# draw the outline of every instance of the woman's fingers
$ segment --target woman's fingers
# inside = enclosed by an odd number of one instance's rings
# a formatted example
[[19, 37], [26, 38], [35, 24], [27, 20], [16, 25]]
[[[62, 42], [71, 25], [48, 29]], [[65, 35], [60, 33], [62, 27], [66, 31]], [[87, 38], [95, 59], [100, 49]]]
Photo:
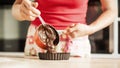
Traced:
[[69, 26], [66, 30], [67, 33], [71, 33], [77, 30], [77, 24], [72, 24], [74, 25]]
[[27, 0], [23, 0], [22, 4], [24, 4], [27, 10], [28, 8], [30, 11], [31, 5], [31, 1]]
[[84, 36], [89, 34], [89, 29], [90, 29], [88, 25], [82, 24], [76, 24], [72, 26], [70, 26], [64, 31], [64, 35], [65, 34], [69, 35], [70, 38], [74, 38]]
[[74, 38], [77, 37], [77, 31], [72, 31], [74, 32], [70, 32], [69, 35], [70, 38]]
[[38, 3], [36, 2], [31, 2], [32, 6], [36, 8], [38, 7]]
[[24, 19], [25, 17], [25, 20], [27, 20], [31, 21], [36, 20], [34, 19], [40, 15], [40, 11], [37, 9], [36, 9], [38, 5], [38, 3], [29, 1], [30, 0], [23, 0], [23, 1], [20, 8], [21, 13], [21, 17], [22, 15]]
[[37, 16], [39, 16], [41, 14], [39, 10], [33, 7], [31, 7], [31, 9], [32, 13], [36, 15]]
[[33, 11], [27, 10], [26, 11], [26, 7], [23, 5], [22, 5], [20, 10], [21, 14], [22, 17], [26, 20], [30, 20], [30, 21], [34, 20], [37, 16], [36, 15], [31, 12]]

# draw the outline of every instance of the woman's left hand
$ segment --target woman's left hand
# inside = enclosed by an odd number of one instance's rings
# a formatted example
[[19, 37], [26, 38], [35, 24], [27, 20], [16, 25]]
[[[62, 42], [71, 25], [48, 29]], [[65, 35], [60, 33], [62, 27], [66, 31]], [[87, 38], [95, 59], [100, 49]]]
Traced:
[[66, 37], [65, 36], [65, 35], [69, 36], [71, 38], [75, 38], [88, 35], [91, 34], [92, 30], [91, 32], [91, 27], [89, 25], [83, 24], [77, 23], [79, 24], [75, 24], [70, 26], [64, 30], [62, 36]]

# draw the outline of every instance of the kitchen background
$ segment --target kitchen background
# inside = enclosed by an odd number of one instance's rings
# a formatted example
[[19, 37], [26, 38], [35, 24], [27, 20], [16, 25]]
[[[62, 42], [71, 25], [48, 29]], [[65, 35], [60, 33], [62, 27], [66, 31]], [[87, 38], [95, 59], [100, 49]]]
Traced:
[[27, 21], [23, 21], [21, 22], [16, 20], [12, 17], [11, 10], [12, 5], [14, 1], [15, 0], [0, 0], [0, 51], [3, 52], [22, 52], [24, 51], [25, 39], [27, 31], [27, 29], [30, 23]]
[[[21, 22], [14, 19], [11, 14], [11, 8], [14, 1], [15, 0], [0, 0], [0, 52], [22, 52], [24, 51], [25, 43], [26, 36], [28, 27], [30, 23], [29, 21], [23, 21]], [[105, 53], [109, 54], [113, 53], [113, 46], [114, 48], [113, 39], [113, 25], [110, 26], [102, 30], [97, 32], [89, 37], [91, 42], [92, 52], [93, 53], [103, 53], [101, 54]], [[89, 6], [88, 10], [89, 12], [87, 14], [87, 21], [89, 25], [90, 23], [90, 22], [94, 21], [100, 14], [102, 12], [100, 8], [100, 4], [99, 0], [90, 0], [89, 2]], [[119, 47], [120, 49], [120, 43], [118, 43], [118, 47], [117, 47], [120, 53]], [[118, 23], [118, 28], [116, 29], [120, 28], [120, 24]], [[118, 32], [119, 35], [120, 31], [120, 29]], [[120, 14], [119, 12], [119, 16], [120, 18]], [[120, 1], [120, 0], [119, 0], [118, 4]], [[118, 22], [119, 22], [120, 21], [116, 21]], [[120, 10], [120, 7], [119, 8]], [[120, 36], [119, 37], [120, 39]]]

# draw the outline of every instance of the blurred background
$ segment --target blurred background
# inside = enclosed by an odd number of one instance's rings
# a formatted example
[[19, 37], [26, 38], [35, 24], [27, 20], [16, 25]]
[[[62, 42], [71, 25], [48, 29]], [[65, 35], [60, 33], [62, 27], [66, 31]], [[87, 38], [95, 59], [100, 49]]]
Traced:
[[[11, 12], [12, 4], [13, 4], [15, 0], [0, 0], [0, 52], [24, 52], [25, 42], [27, 31], [28, 28], [30, 23], [29, 21], [23, 21], [21, 22], [16, 20], [12, 17]], [[114, 41], [118, 41], [119, 41], [120, 35], [119, 37], [120, 29], [119, 31], [120, 27], [119, 26], [120, 26], [119, 22], [120, 20], [118, 20], [114, 21], [119, 24], [118, 25], [117, 27], [115, 27], [112, 25], [102, 30], [97, 32], [94, 34], [90, 36], [89, 36], [91, 44], [92, 50], [91, 52], [94, 53], [107, 54], [105, 53], [109, 54], [112, 54], [114, 50]], [[89, 4], [88, 4], [89, 6], [87, 14], [87, 23], [89, 24], [97, 18], [102, 12], [100, 6], [101, 8], [101, 5], [99, 1], [100, 0], [89, 0]], [[117, 45], [117, 49], [120, 54], [120, 44], [119, 42], [115, 45]], [[116, 40], [114, 38], [114, 34], [118, 35]], [[118, 0], [118, 7], [120, 4], [120, 0]], [[118, 18], [120, 19], [119, 16], [120, 18], [120, 11], [119, 11], [119, 13]], [[114, 33], [114, 30], [118, 30], [118, 32]], [[119, 9], [117, 10], [120, 10], [120, 8], [120, 7], [117, 8]]]
[[3, 52], [22, 52], [24, 51], [25, 41], [27, 30], [30, 23], [31, 22], [25, 21], [23, 21], [21, 22], [14, 19], [11, 13], [12, 4], [13, 4], [15, 0], [0, 0], [0, 51]]

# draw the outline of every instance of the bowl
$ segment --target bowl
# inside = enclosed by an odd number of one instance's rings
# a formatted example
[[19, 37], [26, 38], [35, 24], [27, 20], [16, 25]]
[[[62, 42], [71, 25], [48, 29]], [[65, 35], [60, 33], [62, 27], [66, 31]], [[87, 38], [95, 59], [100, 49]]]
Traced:
[[35, 41], [38, 46], [39, 47], [46, 50], [51, 47], [56, 46], [57, 46], [57, 45], [59, 42], [59, 35], [55, 28], [52, 26], [48, 24], [44, 24], [43, 26], [41, 23], [40, 27], [39, 25], [35, 33], [34, 38]]

